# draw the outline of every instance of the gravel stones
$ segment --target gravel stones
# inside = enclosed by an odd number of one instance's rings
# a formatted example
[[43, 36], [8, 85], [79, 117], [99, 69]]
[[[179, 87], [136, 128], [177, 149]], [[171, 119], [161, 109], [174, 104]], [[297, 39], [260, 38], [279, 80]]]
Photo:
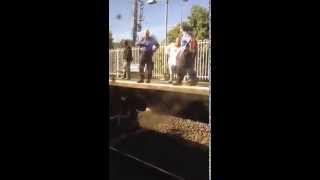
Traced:
[[162, 115], [157, 114], [149, 112], [143, 112], [139, 114], [139, 123], [141, 127], [159, 132], [169, 135], [173, 137], [179, 137], [183, 139], [192, 143], [200, 144], [208, 146], [209, 144], [209, 135], [210, 131], [209, 129], [209, 125], [206, 123], [199, 122], [188, 119], [184, 119], [172, 116]]

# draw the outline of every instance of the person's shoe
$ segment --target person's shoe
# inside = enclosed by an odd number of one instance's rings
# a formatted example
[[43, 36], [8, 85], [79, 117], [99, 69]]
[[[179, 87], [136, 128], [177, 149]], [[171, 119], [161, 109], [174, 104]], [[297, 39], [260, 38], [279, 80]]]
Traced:
[[143, 80], [139, 80], [139, 81], [136, 82], [138, 83], [143, 83], [144, 81]]
[[121, 79], [126, 79], [126, 77], [122, 77]]
[[182, 82], [174, 82], [173, 85], [177, 86], [178, 85], [182, 85]]
[[151, 81], [149, 79], [145, 82], [147, 83], [150, 83]]
[[167, 82], [170, 84], [174, 82], [171, 80]]
[[189, 81], [188, 84], [190, 86], [196, 86], [197, 85], [197, 81]]

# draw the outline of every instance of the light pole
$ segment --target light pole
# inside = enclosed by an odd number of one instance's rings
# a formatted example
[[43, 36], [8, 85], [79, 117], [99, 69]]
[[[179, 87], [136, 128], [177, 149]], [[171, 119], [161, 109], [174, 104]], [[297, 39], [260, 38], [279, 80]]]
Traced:
[[165, 45], [167, 45], [167, 33], [168, 19], [168, 0], [166, 0], [165, 16]]
[[138, 4], [138, 0], [133, 0], [133, 20], [132, 35], [134, 45], [136, 43], [137, 31], [137, 16], [138, 10], [137, 8]]
[[187, 2], [189, 0], [182, 0], [181, 7], [181, 12], [180, 23], [180, 27], [182, 27], [183, 11], [183, 2]]
[[[168, 42], [168, 6], [169, 0], [165, 0], [165, 46], [167, 46]], [[146, 0], [147, 4], [155, 4], [158, 2], [155, 0], [147, 0], [147, 2]], [[182, 22], [182, 10], [183, 10], [181, 6], [181, 24]], [[165, 58], [165, 62], [167, 62], [167, 58], [165, 55], [164, 60]], [[182, 0], [183, 2], [187, 2], [189, 0]], [[166, 69], [165, 77], [166, 77], [166, 76], [168, 69]], [[165, 79], [167, 78], [163, 78]]]
[[[166, 0], [165, 13], [165, 45], [167, 45], [167, 31], [168, 17], [168, 0]], [[155, 4], [158, 2], [155, 0], [148, 0], [147, 3], [148, 4]]]
[[[166, 30], [166, 40], [165, 44], [167, 45], [168, 39], [168, 8], [169, 0], [166, 0], [166, 5], [165, 16]], [[150, 4], [155, 4], [158, 2], [155, 0], [148, 0], [147, 3]]]
[[180, 24], [180, 30], [182, 27], [182, 20], [183, 12], [182, 14], [183, 10], [183, 3], [181, 3], [181, 11]]
[[[211, 75], [211, 58], [212, 54], [211, 43], [211, 7], [211, 0], [209, 0], [209, 15], [208, 19], [209, 25], [209, 57], [208, 62], [209, 60], [208, 66], [208, 70], [209, 82], [212, 82]], [[212, 126], [211, 117], [211, 91], [211, 83], [209, 83], [209, 116], [209, 128], [210, 130]], [[211, 139], [212, 137], [210, 132], [209, 139], [209, 179], [211, 179], [211, 166], [212, 168], [211, 159]], [[214, 67], [214, 64], [213, 65]]]
[[[168, 41], [167, 34], [167, 28], [168, 20], [167, 22], [168, 18], [168, 0], [166, 0], [165, 9], [165, 46], [167, 46], [167, 39]], [[165, 80], [168, 74], [167, 71], [168, 73], [167, 61], [167, 57], [164, 53], [164, 60], [166, 65], [164, 66], [166, 67], [165, 70], [164, 78]], [[158, 2], [155, 0], [148, 0], [147, 3], [150, 4], [155, 4]]]
[[[168, 41], [167, 31], [168, 29], [168, 6], [169, 0], [166, 0], [165, 11], [165, 34], [166, 32], [165, 37], [165, 45], [167, 45]], [[158, 2], [155, 0], [147, 0], [147, 4], [155, 4]], [[181, 6], [181, 18], [180, 22], [181, 20], [180, 24], [182, 24], [182, 13], [183, 9]], [[189, 0], [182, 0], [183, 2], [187, 2]]]

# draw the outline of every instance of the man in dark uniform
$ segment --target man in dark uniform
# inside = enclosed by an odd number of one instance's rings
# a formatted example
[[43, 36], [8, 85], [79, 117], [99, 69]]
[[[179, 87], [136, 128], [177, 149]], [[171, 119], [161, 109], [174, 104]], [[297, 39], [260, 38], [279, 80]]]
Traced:
[[178, 78], [174, 85], [181, 85], [183, 79], [187, 73], [191, 76], [190, 77], [189, 85], [196, 85], [197, 81], [196, 72], [194, 71], [194, 67], [195, 59], [197, 51], [197, 43], [194, 37], [191, 32], [191, 28], [188, 25], [184, 24], [181, 29], [182, 34], [181, 41], [181, 49], [177, 57]]
[[130, 46], [127, 40], [125, 40], [124, 43], [124, 49], [125, 47], [123, 56], [124, 62], [124, 70], [123, 68], [124, 73], [122, 79], [126, 79], [130, 80], [131, 79], [130, 74], [130, 65], [133, 59], [132, 55], [132, 51]]
[[139, 79], [138, 83], [143, 83], [145, 78], [145, 74], [144, 69], [145, 65], [147, 65], [147, 79], [146, 83], [150, 83], [152, 76], [153, 65], [152, 58], [153, 54], [159, 47], [159, 43], [152, 37], [150, 37], [149, 32], [149, 30], [146, 30], [145, 35], [140, 41], [138, 41], [136, 45], [142, 48], [142, 52], [141, 52], [139, 68], [140, 74], [140, 81]]

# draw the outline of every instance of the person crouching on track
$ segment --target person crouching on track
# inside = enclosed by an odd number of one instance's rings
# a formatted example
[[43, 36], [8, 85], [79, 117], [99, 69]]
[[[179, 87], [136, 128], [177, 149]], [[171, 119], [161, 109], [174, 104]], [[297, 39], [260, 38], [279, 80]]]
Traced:
[[153, 67], [152, 57], [155, 51], [159, 48], [159, 44], [153, 37], [149, 36], [149, 30], [146, 30], [145, 32], [145, 36], [139, 41], [138, 41], [136, 45], [142, 48], [142, 52], [140, 58], [139, 70], [140, 72], [140, 80], [137, 82], [139, 83], [143, 83], [144, 81], [145, 75], [144, 68], [146, 64], [147, 66], [147, 79], [146, 83], [150, 83], [152, 77], [152, 73]]
[[132, 51], [130, 46], [127, 40], [125, 41], [124, 42], [124, 49], [125, 47], [123, 56], [124, 62], [123, 71], [124, 73], [122, 79], [126, 79], [129, 80], [131, 79], [130, 74], [131, 74], [130, 71], [130, 65], [133, 59], [132, 55]]
[[168, 83], [172, 83], [174, 78], [174, 76], [176, 73], [176, 67], [177, 55], [179, 51], [180, 45], [180, 37], [178, 37], [177, 39], [176, 37], [176, 42], [169, 45], [166, 50], [166, 55], [168, 55], [168, 59], [169, 73], [170, 79]]
[[116, 115], [109, 117], [109, 120], [115, 122], [120, 131], [125, 131], [135, 129], [140, 125], [138, 125], [137, 116], [137, 112], [135, 102], [136, 104], [135, 100], [130, 99], [129, 96], [122, 93], [123, 95], [120, 96], [119, 102], [116, 102], [119, 104], [118, 109]]

